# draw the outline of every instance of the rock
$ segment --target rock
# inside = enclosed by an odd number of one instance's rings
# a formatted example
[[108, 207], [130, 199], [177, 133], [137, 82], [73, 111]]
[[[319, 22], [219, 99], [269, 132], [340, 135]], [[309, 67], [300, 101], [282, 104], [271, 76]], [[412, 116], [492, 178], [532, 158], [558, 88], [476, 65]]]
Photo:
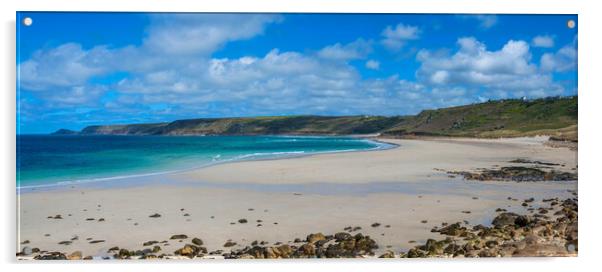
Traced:
[[361, 254], [362, 253], [372, 255], [372, 250], [378, 248], [378, 245], [377, 245], [375, 240], [371, 239], [370, 236], [364, 236], [360, 234], [359, 234], [354, 237], [356, 241], [355, 244], [355, 250], [359, 250]]
[[126, 259], [131, 257], [133, 255], [132, 252], [129, 251], [125, 249], [120, 249], [118, 255], [117, 253], [116, 258], [122, 259]]
[[381, 258], [395, 258], [395, 254], [392, 251], [388, 250], [383, 254], [378, 257]]
[[422, 251], [415, 248], [413, 248], [409, 250], [403, 257], [408, 258], [422, 258], [426, 257], [426, 253]]
[[155, 213], [151, 215], [148, 216], [151, 218], [157, 218], [161, 217], [161, 215], [157, 213]]
[[421, 223], [425, 224], [429, 222], [426, 220], [421, 220]]
[[98, 220], [99, 222], [103, 222], [106, 220], [103, 218], [99, 218]]
[[196, 245], [199, 246], [203, 245], [203, 241], [201, 239], [197, 238], [193, 238], [191, 242]]
[[143, 246], [151, 246], [151, 245], [159, 243], [158, 241], [154, 240], [152, 241], [148, 241], [143, 243]]
[[485, 246], [489, 248], [493, 248], [499, 245], [499, 243], [498, 242], [494, 240], [489, 240], [491, 241], [487, 241], [485, 244]]
[[175, 255], [188, 256], [186, 257], [192, 258], [197, 255], [198, 252], [199, 254], [200, 249], [194, 245], [186, 244], [184, 247], [179, 249], [174, 252]]
[[57, 219], [63, 219], [61, 215], [56, 215], [52, 218]]
[[459, 236], [466, 232], [466, 227], [461, 226], [461, 225], [458, 221], [457, 223], [451, 224], [436, 231], [442, 234], [452, 236]]
[[375, 223], [371, 224], [371, 227], [378, 227], [382, 224], [378, 223]]
[[72, 253], [67, 256], [67, 259], [70, 260], [81, 260], [82, 258], [82, 252], [80, 251], [76, 251]]
[[104, 240], [93, 240], [89, 242], [91, 244], [102, 243], [106, 241]]
[[21, 252], [23, 255], [31, 255], [33, 253], [32, 248], [31, 248], [27, 246], [25, 248], [24, 246]]
[[57, 252], [48, 252], [41, 254], [34, 257], [35, 260], [67, 260], [67, 258], [63, 253]]
[[28, 244], [31, 242], [28, 240], [24, 240], [24, 241], [20, 243], [22, 244]]
[[535, 257], [554, 256], [558, 257], [559, 256], [569, 256], [568, 251], [564, 247], [556, 245], [548, 244], [534, 244], [521, 249], [516, 251], [513, 255], [515, 257]]
[[178, 235], [173, 235], [169, 238], [172, 240], [174, 240], [187, 239], [188, 237], [188, 236], [184, 234], [176, 234]]
[[523, 215], [519, 215], [515, 220], [514, 224], [518, 227], [526, 227], [531, 221], [528, 216]]
[[343, 232], [339, 232], [334, 235], [334, 239], [338, 242], [340, 242], [348, 239], [352, 237], [352, 235], [348, 233]]
[[318, 241], [324, 240], [327, 238], [321, 233], [314, 233], [316, 234], [311, 234], [306, 237], [306, 240], [307, 242], [312, 244]]
[[157, 245], [156, 245], [152, 248], [152, 252], [154, 253], [158, 253], [157, 252], [161, 251], [161, 247]]
[[278, 247], [277, 248], [280, 256], [284, 258], [290, 258], [288, 257], [292, 254], [293, 250], [289, 245], [282, 245]]
[[307, 244], [302, 245], [299, 249], [300, 254], [304, 256], [314, 256], [315, 254], [315, 247], [314, 245], [310, 243], [305, 243]]
[[222, 246], [225, 247], [231, 247], [236, 245], [237, 244], [236, 242], [228, 241]]
[[118, 251], [119, 249], [119, 247], [115, 246], [110, 248], [109, 248], [107, 252], [108, 253], [112, 252], [113, 251]]
[[64, 245], [69, 245], [73, 242], [71, 241], [62, 241], [57, 244]]
[[493, 219], [492, 223], [494, 226], [499, 228], [510, 225], [514, 225], [515, 220], [518, 216], [518, 214], [510, 212], [506, 212], [500, 214]]
[[248, 219], [246, 219], [242, 218], [244, 219], [239, 219], [238, 222], [242, 224], [249, 222], [246, 220]]

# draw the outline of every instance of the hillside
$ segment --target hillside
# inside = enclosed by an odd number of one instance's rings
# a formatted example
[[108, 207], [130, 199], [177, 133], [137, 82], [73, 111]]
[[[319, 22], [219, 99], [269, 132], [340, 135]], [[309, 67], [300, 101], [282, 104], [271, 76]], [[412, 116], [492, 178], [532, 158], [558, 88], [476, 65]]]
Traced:
[[516, 99], [510, 100], [491, 101], [483, 103], [433, 110], [425, 110], [415, 116], [407, 118], [401, 123], [382, 132], [389, 135], [413, 135], [444, 136], [488, 137], [510, 137], [540, 135], [549, 135], [568, 140], [577, 140], [577, 124], [578, 116], [577, 96], [565, 98], [549, 98], [526, 101]]
[[414, 116], [394, 116], [390, 117], [378, 116], [299, 116], [232, 118], [208, 118], [179, 120], [165, 123], [88, 126], [78, 133], [63, 129], [53, 134], [108, 135], [273, 135], [284, 134], [307, 135], [344, 135], [378, 133], [392, 137], [433, 136], [493, 137], [510, 137], [540, 135], [549, 135], [564, 140], [577, 141], [577, 97], [565, 97], [563, 98], [548, 98], [526, 101], [516, 99], [495, 101], [434, 110], [425, 110]]

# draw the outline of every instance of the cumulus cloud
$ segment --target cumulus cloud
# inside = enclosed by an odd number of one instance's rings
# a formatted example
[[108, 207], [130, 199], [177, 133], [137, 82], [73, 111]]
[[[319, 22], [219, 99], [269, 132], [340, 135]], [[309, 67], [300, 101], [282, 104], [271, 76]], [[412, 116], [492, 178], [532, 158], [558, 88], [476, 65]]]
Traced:
[[537, 36], [532, 39], [531, 44], [533, 47], [537, 47], [548, 48], [554, 47], [554, 37], [546, 35], [541, 35]]
[[577, 64], [577, 50], [574, 44], [570, 44], [560, 48], [556, 53], [546, 53], [542, 55], [540, 62], [541, 69], [544, 71], [548, 71], [563, 72], [575, 69]]
[[[160, 92], [164, 91], [185, 92], [199, 87], [187, 78], [197, 70], [206, 67], [208, 56], [229, 41], [248, 39], [262, 33], [267, 24], [281, 21], [280, 16], [255, 14], [240, 15], [226, 14], [160, 14], [151, 16], [151, 23], [147, 31], [147, 35], [140, 46], [127, 46], [120, 48], [111, 48], [102, 44], [86, 50], [78, 43], [67, 43], [54, 48], [39, 50], [34, 53], [32, 57], [18, 65], [21, 86], [28, 90], [39, 92], [51, 102], [67, 103], [71, 101], [74, 105], [83, 101], [75, 99], [65, 99], [62, 93], [69, 94], [82, 88], [90, 91], [90, 99], [96, 99], [106, 89], [89, 83], [90, 79], [99, 76], [104, 76], [119, 72], [126, 72], [133, 75], [118, 86], [126, 86], [119, 91], [130, 92], [143, 89], [149, 92]], [[177, 77], [183, 80], [169, 86], [159, 83], [169, 80], [173, 81]], [[154, 84], [142, 86], [146, 81]], [[76, 96], [84, 96], [76, 93]], [[153, 88], [159, 86], [163, 88]]]
[[480, 22], [480, 26], [483, 28], [490, 28], [497, 24], [498, 22], [498, 17], [495, 15], [478, 15], [474, 17]]
[[380, 67], [380, 62], [370, 59], [372, 60], [368, 60], [365, 64], [365, 67], [372, 70], [378, 70]]
[[45, 51], [41, 50], [34, 53], [31, 59], [24, 62], [19, 65], [19, 80], [23, 87], [32, 90], [43, 90], [52, 87], [66, 87], [83, 84], [91, 77], [106, 72], [107, 68], [104, 64], [104, 58], [109, 54], [107, 49], [101, 46], [86, 50], [82, 49], [81, 45], [73, 43], [68, 43]]
[[402, 23], [400, 23], [395, 26], [396, 27], [388, 26], [382, 31], [381, 36], [384, 38], [380, 41], [385, 47], [391, 50], [398, 50], [404, 46], [409, 40], [415, 40], [419, 38], [420, 33], [420, 29], [416, 26], [406, 25]]
[[482, 29], [488, 29], [498, 24], [499, 21], [498, 16], [490, 14], [476, 14], [474, 15], [463, 15], [459, 16], [459, 18], [467, 20], [473, 20], [477, 22], [478, 23], [478, 27]]
[[417, 77], [419, 81], [429, 86], [436, 88], [444, 87], [449, 88], [460, 87], [483, 91], [492, 98], [504, 98], [522, 96], [536, 97], [562, 94], [563, 86], [554, 83], [550, 74], [541, 72], [537, 65], [531, 62], [531, 55], [528, 43], [524, 41], [509, 40], [501, 49], [494, 51], [488, 50], [484, 44], [472, 37], [458, 39], [458, 50], [452, 54], [444, 54], [423, 50], [418, 53], [417, 58], [421, 65], [417, 72]]
[[144, 41], [144, 46], [151, 51], [172, 55], [207, 54], [211, 53], [222, 46], [227, 42], [237, 40], [243, 40], [251, 38], [257, 35], [262, 34], [267, 24], [280, 21], [280, 16], [261, 14], [246, 14], [242, 16], [239, 14], [179, 14], [174, 16], [173, 14], [157, 14], [152, 17], [152, 24], [148, 31], [148, 36]]
[[333, 45], [327, 46], [318, 51], [318, 56], [325, 59], [342, 60], [347, 61], [345, 60], [361, 59], [365, 58], [372, 50], [371, 42], [367, 41], [363, 39], [359, 39], [355, 41], [344, 45], [337, 43]]

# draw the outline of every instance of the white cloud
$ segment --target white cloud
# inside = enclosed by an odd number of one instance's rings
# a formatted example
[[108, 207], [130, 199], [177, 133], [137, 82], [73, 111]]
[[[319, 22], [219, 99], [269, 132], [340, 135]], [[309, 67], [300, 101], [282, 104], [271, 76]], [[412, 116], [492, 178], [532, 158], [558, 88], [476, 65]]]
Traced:
[[[133, 92], [140, 90], [147, 92], [157, 92], [170, 91], [184, 93], [199, 88], [197, 81], [193, 79], [197, 70], [207, 67], [209, 54], [217, 50], [227, 42], [247, 39], [262, 33], [267, 24], [281, 21], [280, 16], [252, 14], [245, 15], [209, 14], [189, 14], [165, 15], [151, 15], [151, 24], [147, 30], [148, 34], [140, 46], [127, 46], [120, 48], [111, 48], [107, 46], [96, 46], [90, 49], [84, 49], [80, 44], [67, 43], [54, 48], [38, 50], [27, 60], [18, 65], [21, 86], [25, 89], [38, 92], [52, 104], [62, 104], [67, 103], [80, 104], [85, 95], [76, 92], [74, 96], [82, 99], [66, 99], [62, 93], [70, 94], [86, 85], [91, 100], [98, 98], [106, 88], [90, 85], [89, 80], [97, 76], [104, 76], [117, 72], [126, 72], [133, 75], [116, 85], [122, 88], [118, 91]], [[240, 59], [243, 64], [250, 59]]]
[[576, 68], [577, 62], [577, 50], [574, 44], [570, 44], [561, 48], [555, 53], [546, 53], [542, 55], [540, 62], [541, 69], [544, 71], [549, 71], [562, 72], [572, 70]]
[[499, 51], [489, 51], [484, 44], [471, 37], [458, 39], [459, 49], [451, 55], [431, 52], [424, 50], [418, 53], [417, 58], [421, 65], [417, 72], [418, 81], [435, 88], [445, 87], [450, 88], [464, 87], [483, 91], [492, 98], [516, 97], [520, 95], [527, 95], [531, 97], [536, 97], [548, 95], [556, 95], [562, 93], [564, 89], [559, 85], [553, 82], [551, 75], [540, 72], [536, 64], [532, 63], [529, 45], [524, 41], [509, 40]]
[[318, 56], [325, 59], [341, 60], [343, 61], [357, 59], [363, 59], [368, 54], [372, 51], [371, 42], [359, 39], [351, 43], [344, 45], [338, 43], [323, 48], [319, 51], [317, 53]]
[[380, 62], [371, 59], [371, 60], [366, 61], [365, 66], [366, 68], [374, 70], [378, 70], [380, 67]]
[[554, 37], [545, 35], [540, 35], [535, 37], [534, 37], [531, 42], [531, 45], [535, 47], [549, 48], [554, 47]]
[[33, 54], [32, 58], [24, 62], [19, 65], [19, 81], [23, 87], [32, 90], [43, 90], [52, 87], [66, 87], [83, 84], [91, 77], [106, 72], [108, 67], [104, 63], [103, 59], [109, 54], [107, 49], [101, 46], [95, 47], [90, 50], [83, 50], [80, 44], [68, 43], [45, 51], [38, 51]]
[[381, 36], [383, 36], [381, 43], [387, 48], [391, 50], [398, 50], [404, 46], [408, 40], [413, 40], [418, 39], [420, 34], [420, 29], [416, 26], [406, 25], [402, 23], [400, 23], [395, 26], [396, 27], [388, 26], [382, 31]]
[[280, 16], [261, 14], [247, 14], [243, 16], [239, 14], [180, 14], [176, 15], [170, 14], [159, 14], [152, 17], [152, 24], [148, 31], [148, 36], [144, 41], [144, 45], [149, 51], [154, 52], [171, 55], [180, 55], [201, 54], [206, 55], [213, 52], [227, 42], [231, 41], [248, 39], [263, 33], [265, 26], [270, 23], [276, 22], [281, 20]]
[[495, 15], [477, 15], [476, 18], [480, 23], [480, 26], [483, 28], [490, 28], [497, 24], [498, 22], [498, 17]]
[[484, 14], [475, 14], [471, 15], [460, 15], [459, 18], [467, 20], [474, 20], [478, 22], [478, 27], [482, 29], [488, 29], [498, 24], [499, 20], [497, 16], [496, 15]]

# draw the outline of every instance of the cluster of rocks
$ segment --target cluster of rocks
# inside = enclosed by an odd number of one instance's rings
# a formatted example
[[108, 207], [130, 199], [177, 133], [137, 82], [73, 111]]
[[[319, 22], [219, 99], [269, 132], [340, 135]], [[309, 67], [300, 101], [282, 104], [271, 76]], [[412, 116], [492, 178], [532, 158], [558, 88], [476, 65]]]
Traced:
[[[527, 199], [522, 202], [529, 214], [525, 215], [509, 212], [501, 208], [496, 210], [498, 214], [488, 226], [478, 225], [474, 226], [459, 222], [451, 224], [445, 223], [435, 227], [430, 231], [445, 236], [442, 240], [429, 239], [425, 242], [397, 255], [393, 252], [388, 250], [381, 254], [379, 258], [463, 257], [498, 257], [521, 256], [576, 256], [578, 251], [578, 205], [577, 198], [570, 198], [562, 201], [556, 198], [542, 200], [544, 206], [533, 208], [534, 199]], [[135, 250], [113, 247], [108, 250], [114, 259], [147, 259], [198, 258], [209, 256], [221, 256], [228, 259], [264, 259], [287, 258], [356, 258], [376, 256], [374, 251], [379, 248], [375, 240], [361, 233], [351, 234], [361, 227], [345, 227], [346, 232], [340, 232], [333, 235], [325, 235], [321, 233], [310, 234], [304, 240], [299, 238], [288, 244], [276, 243], [270, 246], [267, 242], [254, 242], [243, 248], [231, 249], [228, 253], [222, 250], [208, 251], [201, 239], [193, 238], [181, 248], [166, 254], [158, 244], [168, 245], [168, 241], [150, 241], [143, 243], [144, 249]], [[70, 254], [59, 252], [50, 252], [26, 246], [16, 256], [28, 256], [38, 260], [69, 260], [92, 259], [91, 255], [83, 258], [81, 252], [77, 251]], [[169, 239], [182, 241], [190, 238], [184, 234], [174, 234]], [[229, 240], [223, 247], [231, 247], [237, 244]], [[29, 244], [29, 240], [22, 243]]]
[[460, 175], [464, 177], [464, 179], [470, 180], [487, 181], [507, 181], [524, 182], [547, 181], [574, 181], [578, 179], [577, 173], [566, 172], [555, 170], [546, 171], [541, 169], [521, 166], [507, 166], [496, 169], [485, 169], [480, 172], [456, 171], [448, 171], [447, 173], [451, 175]]
[[301, 242], [299, 238], [295, 240], [303, 244], [300, 245], [293, 244], [291, 245], [286, 244], [277, 246], [261, 246], [257, 245], [222, 254], [225, 258], [248, 259], [263, 259], [286, 258], [354, 258], [366, 256], [375, 256], [374, 250], [378, 248], [376, 241], [360, 233], [353, 235], [347, 232], [340, 232], [333, 235], [325, 235], [321, 233], [316, 233], [308, 235], [305, 240]]
[[402, 254], [401, 257], [411, 258], [424, 257], [499, 257], [522, 256], [577, 256], [578, 246], [577, 199], [567, 199], [558, 204], [557, 200], [544, 201], [550, 203], [550, 208], [540, 208], [540, 210], [551, 210], [556, 211], [552, 217], [540, 213], [533, 215], [519, 215], [515, 213], [503, 212], [494, 218], [490, 227], [479, 225], [471, 227], [464, 225], [460, 222], [433, 228], [431, 232], [437, 232], [448, 237], [441, 240], [428, 239], [425, 244], [419, 245]]

